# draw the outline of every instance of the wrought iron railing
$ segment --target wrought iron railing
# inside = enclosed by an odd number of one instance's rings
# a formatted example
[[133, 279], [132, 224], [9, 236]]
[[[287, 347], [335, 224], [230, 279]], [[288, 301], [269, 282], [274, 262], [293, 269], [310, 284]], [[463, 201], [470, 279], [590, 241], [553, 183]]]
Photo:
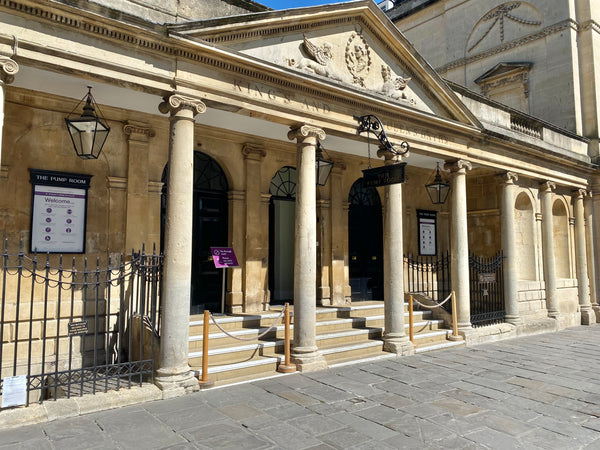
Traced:
[[0, 397], [4, 394], [7, 379], [26, 378], [26, 405], [52, 398], [69, 397], [132, 386], [152, 378], [160, 324], [159, 299], [162, 257], [154, 252], [148, 255], [144, 251], [110, 259], [101, 267], [100, 258], [91, 265], [86, 257], [67, 259], [60, 255], [24, 253], [22, 242], [17, 253], [9, 253], [7, 241], [1, 254], [0, 371]]
[[[449, 252], [445, 252], [438, 256], [426, 256], [407, 254], [404, 257], [405, 269], [407, 285], [405, 288], [409, 293], [417, 293], [425, 295], [436, 301], [442, 301], [451, 293], [450, 268], [450, 261]], [[444, 306], [450, 313], [451, 305], [448, 301]]]

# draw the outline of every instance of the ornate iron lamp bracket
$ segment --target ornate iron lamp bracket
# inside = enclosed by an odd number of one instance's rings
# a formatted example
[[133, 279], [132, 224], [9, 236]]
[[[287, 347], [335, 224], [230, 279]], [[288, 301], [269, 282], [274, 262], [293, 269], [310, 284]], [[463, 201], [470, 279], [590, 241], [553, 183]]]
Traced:
[[396, 155], [401, 156], [407, 154], [410, 147], [407, 141], [400, 142], [400, 149], [396, 148], [389, 140], [386, 134], [381, 120], [376, 115], [366, 115], [362, 116], [353, 116], [359, 123], [357, 130], [357, 135], [365, 132], [374, 134], [380, 142], [381, 146]]

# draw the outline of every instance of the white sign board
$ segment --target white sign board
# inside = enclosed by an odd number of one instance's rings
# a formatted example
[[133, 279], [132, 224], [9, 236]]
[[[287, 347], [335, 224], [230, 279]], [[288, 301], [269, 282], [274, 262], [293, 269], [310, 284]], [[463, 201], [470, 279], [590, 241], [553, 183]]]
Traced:
[[418, 222], [419, 244], [419, 255], [436, 255], [437, 250], [436, 235], [436, 219], [435, 212], [422, 211], [418, 211]]
[[2, 408], [15, 406], [26, 405], [27, 387], [27, 375], [19, 375], [21, 376], [5, 377], [3, 381], [2, 397], [1, 406]]
[[43, 253], [83, 253], [85, 249], [85, 240], [87, 193], [90, 176], [37, 170], [32, 170], [33, 195], [32, 208], [31, 237], [31, 251]]

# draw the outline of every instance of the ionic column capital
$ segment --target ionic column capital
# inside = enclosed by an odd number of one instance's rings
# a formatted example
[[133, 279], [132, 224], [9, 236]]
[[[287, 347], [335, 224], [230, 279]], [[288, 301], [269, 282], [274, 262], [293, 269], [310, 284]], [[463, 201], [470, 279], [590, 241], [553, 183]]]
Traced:
[[292, 127], [288, 133], [288, 139], [302, 141], [306, 138], [313, 137], [321, 141], [326, 139], [326, 134], [323, 129], [313, 126], [305, 124], [296, 127]]
[[540, 191], [545, 192], [552, 192], [555, 188], [556, 190], [556, 183], [552, 181], [544, 181], [539, 184], [539, 187]]
[[580, 188], [572, 191], [572, 196], [576, 199], [581, 199], [585, 198], [588, 194], [588, 192], [586, 189]]
[[19, 70], [19, 65], [12, 59], [8, 57], [4, 56], [0, 56], [0, 82], [5, 82], [3, 83], [9, 84], [14, 81], [14, 77]]
[[464, 160], [455, 160], [453, 161], [446, 161], [444, 165], [444, 169], [449, 171], [452, 173], [459, 172], [466, 173], [466, 171], [472, 170], [472, 166], [471, 162]]
[[249, 159], [259, 161], [266, 156], [266, 152], [263, 146], [258, 144], [249, 143], [245, 143], [242, 148], [242, 153], [245, 159]]
[[408, 157], [409, 155], [408, 153], [401, 155], [397, 154], [382, 146], [380, 146], [377, 152], [377, 157], [384, 157], [386, 165], [400, 163], [403, 157]]
[[168, 97], [165, 97], [163, 102], [159, 106], [159, 111], [164, 114], [170, 112], [174, 114], [180, 110], [185, 109], [191, 110], [194, 116], [197, 114], [203, 114], [206, 110], [206, 105], [199, 99], [178, 94], [174, 94]]
[[495, 175], [500, 181], [502, 184], [509, 185], [514, 185], [516, 181], [518, 181], [519, 178], [517, 173], [509, 171], [499, 174]]

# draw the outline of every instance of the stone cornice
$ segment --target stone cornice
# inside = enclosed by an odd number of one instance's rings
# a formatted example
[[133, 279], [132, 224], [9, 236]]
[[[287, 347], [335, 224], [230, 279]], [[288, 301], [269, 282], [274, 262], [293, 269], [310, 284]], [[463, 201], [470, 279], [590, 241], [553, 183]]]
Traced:
[[445, 73], [452, 69], [466, 65], [505, 51], [525, 44], [537, 40], [545, 38], [550, 35], [558, 33], [570, 28], [576, 31], [579, 31], [581, 27], [575, 21], [568, 19], [545, 28], [535, 33], [530, 34], [484, 51], [473, 55], [450, 62], [436, 69], [440, 73]]
[[129, 122], [123, 126], [123, 130], [125, 134], [129, 136], [134, 135], [140, 135], [144, 136], [148, 138], [155, 137], [156, 133], [150, 126], [143, 124], [135, 122]]

